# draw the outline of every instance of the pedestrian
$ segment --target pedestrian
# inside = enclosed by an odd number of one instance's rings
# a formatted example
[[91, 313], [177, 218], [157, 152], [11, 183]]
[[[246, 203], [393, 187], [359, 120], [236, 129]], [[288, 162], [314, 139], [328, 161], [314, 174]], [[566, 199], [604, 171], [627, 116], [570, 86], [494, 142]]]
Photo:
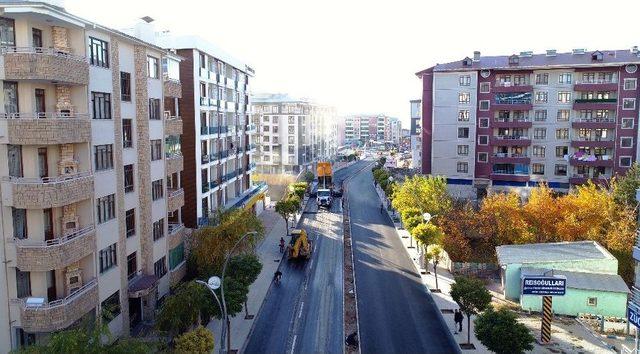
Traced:
[[454, 315], [454, 320], [456, 324], [456, 329], [455, 333], [462, 332], [462, 325], [464, 316], [460, 310], [456, 309]]

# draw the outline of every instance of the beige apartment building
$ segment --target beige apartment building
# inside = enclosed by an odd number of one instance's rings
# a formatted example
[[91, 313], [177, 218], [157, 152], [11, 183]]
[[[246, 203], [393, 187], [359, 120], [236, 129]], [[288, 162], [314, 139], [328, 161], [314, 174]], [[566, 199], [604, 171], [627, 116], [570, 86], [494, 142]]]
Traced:
[[126, 335], [152, 320], [157, 303], [185, 273], [184, 240], [186, 231], [181, 219], [184, 196], [180, 178], [183, 162], [180, 145], [182, 125], [177, 108], [182, 89], [178, 70], [180, 59], [177, 55], [136, 38], [74, 16], [58, 6], [37, 2], [0, 3], [0, 73], [4, 94], [0, 96], [0, 209], [2, 223], [0, 229], [0, 330], [0, 353], [45, 340], [49, 333], [77, 325], [86, 319], [100, 319], [116, 336]]

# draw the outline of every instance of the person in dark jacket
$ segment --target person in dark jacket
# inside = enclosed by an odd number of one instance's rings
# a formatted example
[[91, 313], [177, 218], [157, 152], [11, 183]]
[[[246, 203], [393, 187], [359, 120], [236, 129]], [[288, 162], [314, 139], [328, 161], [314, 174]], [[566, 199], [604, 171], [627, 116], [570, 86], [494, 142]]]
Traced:
[[455, 329], [455, 333], [462, 332], [462, 325], [464, 317], [461, 311], [457, 309], [456, 309], [454, 313], [454, 319], [456, 327]]

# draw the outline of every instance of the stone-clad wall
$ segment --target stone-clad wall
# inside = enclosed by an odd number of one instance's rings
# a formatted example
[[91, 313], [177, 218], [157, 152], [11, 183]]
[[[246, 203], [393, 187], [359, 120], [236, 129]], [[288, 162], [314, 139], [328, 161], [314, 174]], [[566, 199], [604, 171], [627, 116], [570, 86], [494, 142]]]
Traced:
[[85, 118], [67, 118], [45, 119], [30, 119], [21, 118], [17, 119], [6, 119], [8, 140], [8, 144], [27, 145], [60, 144], [89, 142], [91, 138], [91, 123], [89, 119]]
[[174, 173], [178, 173], [183, 170], [184, 158], [181, 156], [177, 157], [175, 157], [167, 158], [165, 161], [167, 173], [167, 175], [170, 175]]
[[184, 192], [183, 192], [176, 195], [169, 197], [168, 200], [167, 211], [170, 212], [177, 210], [183, 206], [184, 206], [185, 202], [184, 197]]
[[95, 229], [87, 233], [76, 237], [63, 244], [49, 246], [35, 247], [26, 247], [17, 242], [17, 267], [23, 271], [42, 272], [49, 271], [53, 269], [62, 269], [71, 264], [80, 260], [90, 254], [96, 251], [96, 244]]
[[2, 183], [11, 183], [12, 195], [12, 201], [3, 201], [8, 205], [22, 209], [43, 209], [60, 207], [91, 198], [93, 196], [94, 182], [94, 177], [91, 175], [65, 181], [52, 183], [16, 183], [6, 181]]
[[182, 119], [166, 119], [164, 125], [165, 123], [165, 135], [170, 135], [177, 136], [182, 135], [183, 128], [183, 124]]
[[164, 80], [163, 84], [164, 88], [164, 96], [167, 97], [178, 98], [182, 98], [182, 86], [180, 82], [179, 81], [169, 80]]
[[186, 274], [187, 267], [186, 266], [186, 262], [183, 262], [181, 265], [170, 271], [170, 285], [172, 286], [180, 282], [180, 281]]
[[22, 329], [26, 332], [52, 332], [61, 330], [66, 328], [81, 318], [95, 307], [98, 302], [98, 288], [96, 282], [93, 286], [87, 289], [68, 303], [49, 308], [33, 309], [27, 309], [23, 307], [20, 309]]
[[186, 228], [182, 227], [179, 231], [174, 233], [175, 234], [169, 234], [167, 241], [167, 249], [171, 250], [184, 241], [185, 237], [185, 232]]
[[6, 53], [4, 56], [5, 78], [8, 80], [43, 80], [77, 84], [83, 85], [87, 85], [89, 80], [89, 65], [87, 61], [77, 58], [54, 54], [42, 53]]

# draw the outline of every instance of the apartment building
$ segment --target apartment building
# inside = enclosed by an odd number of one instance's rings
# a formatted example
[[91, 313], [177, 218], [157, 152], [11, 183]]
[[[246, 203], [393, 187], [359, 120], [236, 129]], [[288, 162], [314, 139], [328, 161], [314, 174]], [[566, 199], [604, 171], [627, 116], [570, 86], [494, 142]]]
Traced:
[[397, 118], [384, 115], [356, 115], [344, 117], [341, 121], [339, 129], [344, 131], [343, 143], [350, 144], [355, 143], [364, 144], [370, 141], [399, 143], [402, 133], [401, 121]]
[[1, 75], [4, 93], [0, 107], [0, 211], [2, 215], [0, 265], [0, 341], [3, 352], [45, 340], [49, 334], [92, 319], [101, 320], [116, 336], [128, 334], [140, 324], [153, 319], [157, 301], [185, 274], [184, 239], [186, 231], [180, 218], [184, 199], [180, 178], [182, 167], [179, 138], [183, 123], [174, 113], [163, 114], [163, 108], [181, 96], [180, 73], [166, 69], [179, 65], [179, 57], [149, 43], [69, 14], [62, 7], [41, 2], [4, 2], [0, 5]]
[[251, 157], [257, 149], [250, 139], [255, 130], [249, 120], [249, 80], [255, 73], [251, 67], [229, 55], [214, 45], [197, 36], [176, 36], [166, 35], [157, 38], [159, 44], [176, 52], [182, 59], [179, 68], [183, 95], [177, 107], [183, 122], [182, 148], [184, 159], [183, 183], [186, 203], [191, 208], [183, 210], [184, 223], [187, 227], [194, 228], [208, 223], [210, 215], [220, 209], [225, 210], [239, 207], [252, 208], [258, 213], [262, 210], [265, 190], [264, 185], [253, 185], [249, 174], [256, 169]]
[[422, 104], [422, 173], [446, 176], [451, 187], [465, 196], [483, 195], [488, 188], [518, 188], [524, 192], [543, 181], [558, 191], [567, 191], [571, 186], [584, 183], [590, 179], [599, 183], [617, 174], [623, 174], [637, 160], [638, 108], [638, 65], [640, 61], [638, 49], [634, 47], [630, 50], [588, 51], [580, 48], [564, 54], [551, 49], [541, 55], [528, 52], [507, 56], [481, 56], [479, 52], [460, 61], [437, 65], [416, 73], [423, 82]]
[[410, 100], [411, 110], [410, 108], [411, 116], [410, 135], [411, 157], [411, 168], [417, 169], [421, 171], [422, 150], [421, 139], [421, 128], [422, 100]]
[[285, 94], [260, 94], [252, 96], [252, 120], [257, 129], [256, 142], [259, 147], [256, 159], [258, 173], [277, 174], [281, 173], [296, 174], [314, 162], [335, 158], [337, 151], [337, 125], [335, 108], [314, 103], [306, 99], [297, 99]]

